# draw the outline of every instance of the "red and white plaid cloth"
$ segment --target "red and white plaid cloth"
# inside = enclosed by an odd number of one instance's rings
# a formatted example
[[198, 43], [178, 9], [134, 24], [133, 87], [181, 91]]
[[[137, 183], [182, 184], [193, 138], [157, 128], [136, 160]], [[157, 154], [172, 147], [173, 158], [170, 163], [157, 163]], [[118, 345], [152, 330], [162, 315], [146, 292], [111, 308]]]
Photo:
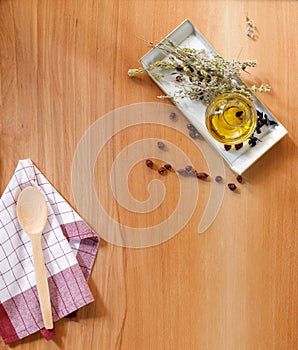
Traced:
[[94, 300], [87, 283], [95, 258], [99, 243], [99, 238], [82, 219], [70, 206], [33, 164], [30, 159], [20, 160], [13, 176], [3, 194], [0, 201], [0, 334], [6, 344], [19, 340], [40, 330], [47, 339], [54, 337], [54, 331], [45, 331], [43, 322], [38, 297], [32, 255], [31, 243], [28, 236], [21, 228], [16, 215], [16, 201], [21, 190], [28, 186], [34, 186], [40, 189], [45, 196], [48, 208], [48, 219], [41, 240], [48, 279], [51, 300], [53, 320], [54, 322], [66, 316], [73, 315], [78, 309]]

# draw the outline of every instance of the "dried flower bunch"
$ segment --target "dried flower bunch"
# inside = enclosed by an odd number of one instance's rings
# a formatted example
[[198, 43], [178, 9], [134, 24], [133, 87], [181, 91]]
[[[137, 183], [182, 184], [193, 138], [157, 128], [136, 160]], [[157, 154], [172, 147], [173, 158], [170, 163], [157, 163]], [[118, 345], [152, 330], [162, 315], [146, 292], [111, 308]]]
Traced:
[[257, 38], [256, 30], [256, 26], [252, 20], [247, 16], [246, 17], [246, 26], [247, 24], [246, 31], [246, 35], [253, 40], [256, 40]]
[[204, 49], [197, 50], [197, 49], [185, 47], [180, 47], [173, 42], [167, 39], [160, 43], [157, 47], [169, 57], [165, 60], [155, 61], [146, 68], [130, 69], [127, 74], [132, 77], [147, 70], [152, 72], [155, 78], [172, 80], [179, 86], [172, 96], [159, 96], [162, 98], [189, 98], [193, 100], [200, 100], [205, 104], [210, 103], [216, 96], [226, 93], [239, 93], [252, 100], [253, 92], [257, 91], [261, 92], [270, 91], [270, 86], [262, 84], [258, 87], [254, 86], [250, 88], [245, 85], [240, 79], [240, 74], [249, 67], [256, 67], [256, 61], [251, 60], [242, 62], [235, 60], [226, 60], [220, 56]]

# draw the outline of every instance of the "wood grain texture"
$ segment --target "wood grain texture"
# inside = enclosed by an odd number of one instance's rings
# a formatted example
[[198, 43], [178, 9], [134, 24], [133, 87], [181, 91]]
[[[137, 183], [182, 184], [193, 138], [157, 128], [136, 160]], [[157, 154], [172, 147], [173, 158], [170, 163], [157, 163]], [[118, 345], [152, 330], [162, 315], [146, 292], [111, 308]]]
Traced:
[[[199, 204], [187, 226], [168, 242], [146, 249], [132, 249], [117, 247], [102, 240], [90, 281], [90, 285], [96, 301], [82, 309], [76, 322], [61, 320], [56, 326], [56, 338], [48, 343], [38, 333], [12, 346], [16, 350], [92, 349], [191, 350], [293, 350], [298, 348], [297, 329], [297, 127], [297, 17], [298, 1], [262, 1], [128, 0], [0, 0], [0, 56], [1, 60], [0, 81], [0, 184], [1, 192], [5, 189], [19, 159], [30, 158], [69, 202], [75, 205], [70, 186], [72, 161], [77, 146], [86, 129], [99, 118], [116, 108], [139, 102], [159, 102], [156, 97], [161, 91], [146, 75], [132, 80], [127, 75], [127, 70], [138, 66], [138, 59], [148, 51], [146, 43], [139, 39], [160, 40], [188, 17], [222, 56], [235, 59], [241, 51], [241, 59], [257, 59], [258, 65], [245, 80], [270, 83], [273, 92], [258, 96], [288, 130], [288, 135], [269, 151], [246, 173], [238, 194], [226, 190], [223, 204], [215, 221], [205, 234], [199, 235], [195, 232], [203, 210]], [[256, 42], [245, 36], [245, 17], [247, 13], [256, 24], [260, 36]], [[114, 155], [134, 136], [127, 135], [109, 144], [106, 157]], [[136, 196], [142, 196], [147, 179], [136, 167], [137, 186], [132, 186]], [[171, 142], [183, 146], [189, 153], [194, 152], [191, 144], [176, 133], [171, 133]], [[225, 181], [235, 181], [235, 175], [227, 169]], [[176, 194], [167, 190], [167, 201], [171, 202]], [[0, 349], [9, 348], [0, 341]], [[100, 170], [106, 174], [108, 167], [104, 166]]]

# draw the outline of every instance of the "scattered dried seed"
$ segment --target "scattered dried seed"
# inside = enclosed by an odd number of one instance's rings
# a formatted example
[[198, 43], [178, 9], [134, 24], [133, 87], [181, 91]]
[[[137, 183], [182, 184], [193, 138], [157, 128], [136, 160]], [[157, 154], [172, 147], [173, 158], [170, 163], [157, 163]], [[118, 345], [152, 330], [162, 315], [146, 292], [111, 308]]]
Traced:
[[187, 165], [185, 168], [186, 172], [187, 172], [188, 176], [196, 176], [196, 172], [191, 165]]
[[166, 164], [165, 163], [164, 168], [168, 170], [172, 170], [173, 169], [171, 165], [170, 164]]
[[203, 140], [203, 138], [200, 133], [199, 133], [195, 131], [189, 131], [189, 136], [193, 139], [199, 139]]
[[257, 122], [257, 126], [255, 127], [260, 128], [264, 125], [263, 120], [264, 119], [259, 119]]
[[232, 191], [233, 191], [238, 187], [233, 183], [229, 183], [228, 186], [228, 188]]
[[263, 116], [263, 112], [258, 110], [257, 109], [257, 114], [260, 118], [261, 117]]
[[265, 119], [263, 111], [257, 110], [257, 116], [258, 120], [261, 119], [263, 119], [263, 116]]
[[261, 142], [262, 141], [253, 135], [255, 134], [252, 134], [249, 139], [248, 144], [252, 147], [256, 146], [258, 140], [259, 141]]
[[172, 120], [176, 118], [176, 113], [175, 112], [171, 112], [169, 116], [169, 120], [170, 119]]
[[235, 149], [238, 150], [242, 148], [243, 147], [243, 143], [238, 143], [240, 144], [235, 144]]
[[194, 139], [199, 139], [204, 140], [203, 136], [200, 133], [192, 124], [187, 124], [187, 128], [189, 131], [189, 136]]
[[249, 141], [248, 142], [251, 147], [255, 147], [257, 143], [256, 140], [255, 136], [254, 138], [249, 139]]
[[269, 120], [269, 124], [275, 126], [279, 124], [277, 122], [273, 120]]
[[167, 171], [168, 170], [164, 167], [160, 167], [158, 170], [159, 174], [164, 175], [166, 175]]
[[150, 168], [153, 168], [154, 164], [152, 161], [153, 160], [147, 159], [146, 162], [146, 166]]
[[184, 169], [178, 169], [177, 172], [179, 175], [184, 176], [189, 176], [188, 172]]
[[197, 178], [200, 179], [206, 179], [209, 175], [207, 173], [203, 172], [198, 172], [200, 173], [196, 173]]
[[230, 145], [225, 144], [224, 147], [226, 151], [229, 151], [230, 150], [232, 146]]
[[241, 175], [238, 175], [236, 178], [239, 183], [242, 183], [243, 181], [243, 179]]
[[158, 140], [157, 145], [159, 149], [164, 149], [165, 147], [165, 146], [164, 142], [160, 141], [159, 142]]
[[187, 129], [191, 131], [197, 131], [195, 127], [191, 124], [187, 124]]
[[203, 136], [197, 131], [195, 133], [195, 138], [197, 139], [204, 140]]
[[223, 179], [222, 176], [219, 175], [215, 177], [215, 181], [219, 183], [222, 182]]
[[196, 137], [196, 132], [192, 130], [189, 130], [189, 136], [193, 139], [197, 138]]
[[185, 170], [188, 172], [192, 171], [193, 170], [194, 170], [192, 166], [191, 165], [187, 165], [186, 167], [185, 165]]

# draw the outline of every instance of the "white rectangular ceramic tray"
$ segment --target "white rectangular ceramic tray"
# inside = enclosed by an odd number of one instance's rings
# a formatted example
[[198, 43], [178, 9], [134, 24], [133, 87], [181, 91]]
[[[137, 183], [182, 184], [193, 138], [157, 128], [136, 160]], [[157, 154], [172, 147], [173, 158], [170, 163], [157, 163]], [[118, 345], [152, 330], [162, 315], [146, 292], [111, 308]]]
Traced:
[[[183, 98], [178, 99], [176, 98], [172, 100], [185, 116], [224, 159], [231, 169], [238, 174], [242, 174], [247, 169], [268, 150], [284, 136], [287, 134], [287, 130], [281, 124], [263, 104], [254, 96], [254, 103], [257, 110], [267, 114], [268, 118], [276, 122], [277, 125], [269, 127], [263, 125], [261, 134], [255, 136], [261, 140], [255, 147], [251, 147], [247, 144], [238, 150], [232, 149], [228, 151], [225, 150], [223, 145], [212, 138], [208, 132], [205, 123], [205, 114], [206, 106], [201, 102]], [[170, 40], [181, 47], [187, 47], [199, 49], [205, 49], [216, 54], [216, 52], [188, 19], [186, 20], [164, 39]], [[158, 45], [141, 58], [140, 62], [150, 76], [166, 95], [172, 95], [178, 88], [174, 81], [155, 78], [152, 73], [147, 68], [150, 64], [157, 60], [162, 60], [168, 57], [158, 48]]]

